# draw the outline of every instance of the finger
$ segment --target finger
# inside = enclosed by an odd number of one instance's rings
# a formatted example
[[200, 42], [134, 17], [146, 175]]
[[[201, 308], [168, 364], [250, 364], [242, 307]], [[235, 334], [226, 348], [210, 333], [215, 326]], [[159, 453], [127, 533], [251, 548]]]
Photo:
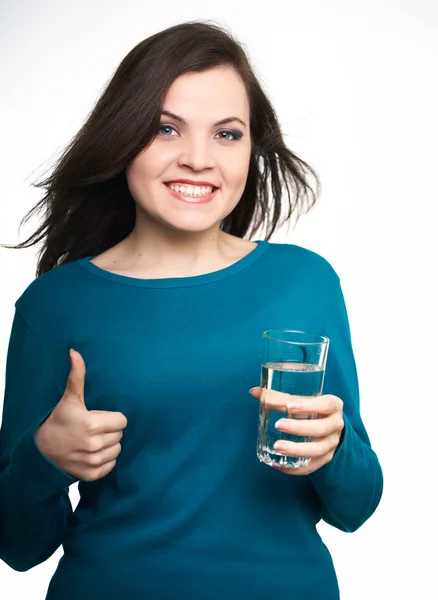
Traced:
[[93, 435], [101, 433], [115, 433], [124, 429], [127, 425], [127, 418], [122, 413], [110, 411], [90, 410], [87, 431], [87, 432]]
[[102, 449], [110, 448], [111, 447], [118, 444], [122, 438], [123, 436], [123, 431], [116, 431], [118, 432], [110, 433], [105, 433], [103, 437], [102, 444]]
[[260, 387], [259, 385], [250, 389], [249, 392], [254, 398], [262, 400], [271, 409], [287, 412], [287, 403], [300, 403], [303, 397], [303, 396], [288, 394], [287, 393]]
[[307, 475], [317, 470], [326, 464], [331, 460], [331, 455], [325, 455], [318, 458], [312, 458], [307, 465], [302, 467], [288, 468], [284, 466], [280, 467], [275, 465], [268, 465], [273, 468], [285, 474], [289, 475], [302, 476]]
[[121, 451], [121, 444], [117, 444], [102, 450], [98, 452], [90, 453], [85, 451], [80, 453], [80, 457], [81, 461], [92, 467], [99, 467], [110, 461], [115, 460]]
[[123, 432], [119, 431], [120, 432], [109, 433], [105, 433], [97, 435], [90, 436], [85, 442], [84, 446], [83, 451], [90, 453], [95, 453], [111, 447], [119, 443], [123, 436]]
[[[343, 403], [341, 399], [334, 395], [330, 394], [324, 394], [326, 395], [312, 396], [293, 396], [294, 399], [291, 403], [291, 410], [294, 414], [307, 413], [330, 415], [337, 412], [342, 413], [343, 407]], [[301, 406], [295, 406], [296, 403]]]
[[324, 438], [317, 439], [310, 442], [293, 442], [286, 440], [281, 440], [275, 443], [274, 448], [275, 451], [281, 454], [298, 458], [318, 458], [333, 451], [336, 448], [339, 441], [339, 434], [333, 434]]
[[319, 438], [326, 437], [336, 432], [340, 432], [343, 428], [344, 425], [342, 417], [338, 412], [332, 415], [310, 420], [289, 418], [282, 418], [275, 422], [275, 428], [279, 431], [290, 434], [306, 437], [310, 437]]
[[77, 352], [73, 350], [70, 350], [70, 359], [71, 367], [66, 386], [65, 392], [65, 396], [79, 401], [85, 405], [84, 395], [85, 375], [86, 370], [84, 361], [81, 355]]
[[259, 386], [257, 386], [250, 389], [249, 392], [253, 397], [259, 399], [260, 397], [261, 387]]
[[316, 398], [312, 396], [302, 396], [294, 395], [272, 389], [256, 387], [251, 391], [251, 395], [260, 399], [260, 402], [264, 403], [267, 409], [282, 412], [288, 412], [288, 410], [292, 410], [295, 412], [304, 411], [303, 404], [304, 406], [304, 402]]
[[292, 412], [297, 415], [301, 413], [308, 414], [330, 414], [336, 412], [341, 412], [343, 408], [343, 403], [341, 399], [336, 396], [329, 394], [314, 396], [306, 396], [294, 395], [279, 391], [260, 387], [255, 387], [250, 390], [251, 395], [263, 402], [268, 409], [287, 413]]
[[111, 472], [116, 465], [116, 460], [111, 460], [99, 467], [93, 469], [86, 474], [81, 476], [82, 481], [90, 482], [95, 481], [101, 479]]

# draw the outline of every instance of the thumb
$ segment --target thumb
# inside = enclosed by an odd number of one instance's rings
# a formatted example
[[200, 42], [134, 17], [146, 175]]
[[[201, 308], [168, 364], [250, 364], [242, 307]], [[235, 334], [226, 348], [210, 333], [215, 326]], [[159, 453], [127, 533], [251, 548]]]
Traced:
[[71, 348], [70, 355], [71, 369], [68, 378], [64, 396], [81, 402], [85, 406], [84, 392], [85, 378], [85, 374], [86, 370], [84, 361], [80, 353], [72, 349]]

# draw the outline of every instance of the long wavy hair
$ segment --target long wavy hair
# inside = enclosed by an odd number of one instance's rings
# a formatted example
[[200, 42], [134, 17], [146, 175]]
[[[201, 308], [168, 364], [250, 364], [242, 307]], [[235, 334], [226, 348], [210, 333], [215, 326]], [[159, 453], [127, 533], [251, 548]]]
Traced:
[[[45, 195], [21, 220], [20, 227], [38, 212], [44, 215], [41, 224], [28, 239], [16, 245], [2, 245], [6, 248], [19, 249], [41, 243], [37, 258], [37, 277], [59, 265], [87, 256], [95, 256], [115, 245], [130, 234], [135, 224], [135, 202], [126, 182], [126, 167], [154, 139], [159, 129], [161, 112], [168, 89], [177, 77], [187, 72], [200, 72], [217, 67], [233, 67], [240, 76], [248, 95], [250, 110], [251, 157], [246, 185], [239, 203], [220, 225], [221, 230], [241, 238], [251, 238], [262, 225], [266, 230], [266, 241], [294, 213], [296, 220], [314, 205], [319, 196], [320, 182], [316, 172], [286, 146], [276, 114], [252, 68], [243, 46], [224, 28], [209, 21], [190, 21], [170, 27], [143, 40], [132, 49], [121, 62], [83, 125], [64, 150], [48, 178], [31, 186], [45, 188]], [[286, 202], [284, 219], [279, 221]]]

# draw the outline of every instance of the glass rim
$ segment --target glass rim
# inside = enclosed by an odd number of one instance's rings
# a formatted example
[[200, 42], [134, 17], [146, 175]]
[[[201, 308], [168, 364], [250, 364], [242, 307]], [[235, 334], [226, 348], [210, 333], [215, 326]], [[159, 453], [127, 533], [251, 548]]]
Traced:
[[[301, 330], [285, 329], [270, 329], [263, 332], [263, 338], [271, 340], [291, 344], [303, 346], [304, 345], [326, 345], [330, 342], [329, 338], [320, 334], [314, 334], [316, 333]], [[286, 340], [281, 339], [267, 335], [271, 332], [276, 332], [274, 331], [289, 333], [297, 333], [301, 334], [310, 335], [320, 338], [320, 341], [314, 341], [310, 342], [302, 341], [302, 342]]]

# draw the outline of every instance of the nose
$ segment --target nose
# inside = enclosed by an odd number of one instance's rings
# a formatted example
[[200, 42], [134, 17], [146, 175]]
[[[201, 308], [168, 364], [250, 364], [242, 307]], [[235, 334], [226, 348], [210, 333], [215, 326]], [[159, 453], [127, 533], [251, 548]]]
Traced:
[[212, 169], [215, 165], [215, 161], [212, 150], [208, 142], [204, 139], [197, 138], [188, 140], [186, 140], [181, 150], [178, 160], [178, 165], [182, 167], [188, 167], [195, 171], [202, 171], [206, 169]]

